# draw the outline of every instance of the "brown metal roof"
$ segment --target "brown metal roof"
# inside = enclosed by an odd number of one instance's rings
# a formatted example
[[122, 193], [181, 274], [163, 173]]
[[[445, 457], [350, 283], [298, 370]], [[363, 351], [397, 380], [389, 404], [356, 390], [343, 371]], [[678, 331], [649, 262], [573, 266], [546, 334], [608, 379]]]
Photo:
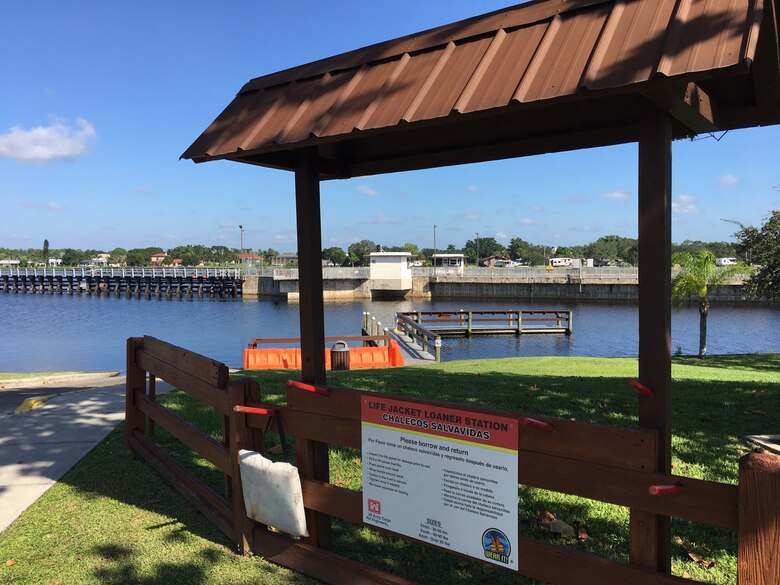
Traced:
[[200, 161], [227, 159], [289, 169], [294, 167], [294, 149], [317, 145], [324, 177], [346, 177], [634, 141], [641, 101], [649, 99], [676, 118], [675, 134], [682, 136], [710, 130], [780, 123], [780, 68], [777, 54], [777, 0], [543, 0], [524, 4], [251, 80], [182, 157]]

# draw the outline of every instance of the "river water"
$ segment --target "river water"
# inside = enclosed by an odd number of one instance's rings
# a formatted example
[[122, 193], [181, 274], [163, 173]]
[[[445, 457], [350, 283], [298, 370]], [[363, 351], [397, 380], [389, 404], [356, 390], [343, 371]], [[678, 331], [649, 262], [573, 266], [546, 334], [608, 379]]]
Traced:
[[[236, 367], [241, 365], [243, 348], [254, 337], [299, 337], [299, 305], [285, 301], [194, 299], [147, 300], [99, 296], [22, 294], [0, 293], [0, 372], [69, 371], [125, 371], [125, 341], [128, 337], [151, 335]], [[443, 339], [442, 360], [526, 356], [636, 356], [638, 351], [638, 313], [636, 303], [593, 302], [440, 300], [334, 302], [325, 304], [326, 336], [359, 335], [362, 312], [368, 311], [384, 324], [391, 325], [396, 311], [455, 310], [573, 310], [573, 336], [543, 335], [474, 337], [470, 339]], [[709, 354], [780, 352], [780, 305], [713, 304], [708, 321], [708, 350]], [[696, 306], [690, 306], [672, 314], [672, 350], [690, 354], [697, 353], [699, 318]]]

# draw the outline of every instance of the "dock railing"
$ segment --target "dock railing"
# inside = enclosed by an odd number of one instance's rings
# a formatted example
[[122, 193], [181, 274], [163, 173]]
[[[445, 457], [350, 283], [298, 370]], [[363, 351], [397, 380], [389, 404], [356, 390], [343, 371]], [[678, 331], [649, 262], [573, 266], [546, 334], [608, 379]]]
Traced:
[[408, 314], [400, 313], [396, 313], [396, 328], [400, 330], [408, 337], [421, 346], [422, 350], [434, 354], [436, 363], [441, 361], [441, 336], [427, 328], [422, 324], [421, 313], [412, 313]]
[[397, 314], [408, 318], [418, 326], [422, 327], [434, 335], [462, 335], [468, 337], [477, 334], [494, 334], [561, 333], [571, 336], [573, 324], [572, 310], [510, 310], [462, 311], [421, 311]]

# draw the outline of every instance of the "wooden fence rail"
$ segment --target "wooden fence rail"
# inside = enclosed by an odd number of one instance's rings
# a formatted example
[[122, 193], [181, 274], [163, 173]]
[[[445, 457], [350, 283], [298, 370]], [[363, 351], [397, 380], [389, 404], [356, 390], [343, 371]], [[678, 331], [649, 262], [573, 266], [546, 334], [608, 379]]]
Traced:
[[[246, 517], [238, 465], [238, 449], [262, 450], [262, 432], [268, 425], [269, 415], [236, 413], [236, 405], [271, 409], [284, 421], [285, 433], [296, 438], [304, 503], [308, 518], [338, 518], [363, 526], [363, 493], [331, 484], [300, 461], [307, 444], [325, 444], [361, 449], [361, 391], [320, 386], [321, 393], [307, 392], [294, 383], [288, 385], [285, 405], [263, 403], [258, 385], [247, 380], [229, 381], [226, 366], [149, 337], [128, 339], [126, 446], [146, 459], [198, 509], [247, 552], [251, 551], [275, 562], [330, 583], [406, 584], [410, 581], [344, 558], [317, 545], [316, 537], [296, 541]], [[737, 486], [653, 472], [657, 443], [656, 431], [605, 426], [548, 417], [534, 417], [552, 433], [522, 424], [519, 413], [500, 413], [517, 419], [519, 446], [518, 483], [626, 506], [635, 511], [674, 517], [739, 530], [739, 585], [777, 585], [780, 581], [780, 457], [754, 454], [743, 457]], [[638, 566], [623, 563], [522, 537], [517, 547], [520, 573], [557, 585], [596, 583], [603, 585], [664, 585], [697, 583]], [[180, 389], [213, 408], [223, 419], [223, 442], [216, 441], [155, 402], [147, 391], [157, 376], [177, 385]], [[225, 477], [225, 495], [216, 492], [184, 468], [146, 436], [150, 420], [212, 463]], [[680, 493], [664, 497], [651, 495], [649, 486], [680, 485]], [[444, 403], [403, 398], [425, 406], [454, 406]], [[468, 408], [471, 412], [497, 414], [491, 410]]]

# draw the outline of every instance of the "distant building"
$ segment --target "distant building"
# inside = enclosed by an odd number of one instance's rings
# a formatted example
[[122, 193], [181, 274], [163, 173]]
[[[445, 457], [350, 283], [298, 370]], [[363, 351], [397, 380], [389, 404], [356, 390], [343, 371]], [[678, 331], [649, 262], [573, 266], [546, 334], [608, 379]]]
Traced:
[[433, 265], [437, 274], [455, 274], [460, 275], [464, 274], [465, 262], [465, 255], [461, 253], [438, 253], [432, 255]]
[[244, 252], [239, 254], [239, 260], [241, 264], [253, 264], [262, 263], [263, 257], [253, 253], [249, 252]]
[[49, 258], [47, 262], [48, 266], [51, 267], [57, 267], [62, 265], [62, 259], [60, 258]]
[[481, 260], [477, 263], [482, 266], [493, 267], [497, 266], [502, 267], [511, 262], [510, 258], [503, 256], [497, 256], [493, 255], [495, 256], [490, 256]]
[[159, 253], [151, 255], [150, 263], [154, 266], [162, 266], [167, 255], [166, 253]]
[[403, 295], [412, 288], [411, 253], [407, 252], [372, 252], [370, 256], [370, 287], [373, 296], [379, 293], [390, 293]]
[[298, 262], [297, 254], [293, 253], [284, 253], [276, 256], [271, 259], [271, 265], [281, 267], [291, 265], [297, 266]]
[[0, 260], [0, 268], [18, 268], [20, 264], [20, 260], [2, 259], [4, 260]]

